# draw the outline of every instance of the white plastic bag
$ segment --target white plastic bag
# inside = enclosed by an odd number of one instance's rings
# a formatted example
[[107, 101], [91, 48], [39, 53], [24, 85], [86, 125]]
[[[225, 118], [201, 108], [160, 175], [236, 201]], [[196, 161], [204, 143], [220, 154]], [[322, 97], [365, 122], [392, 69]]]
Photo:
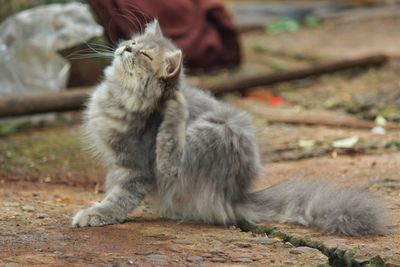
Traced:
[[101, 36], [103, 32], [103, 28], [96, 23], [87, 5], [76, 3], [64, 4], [55, 4], [43, 6], [23, 11], [6, 19], [0, 26], [0, 96], [9, 95], [17, 95], [30, 94], [40, 91], [56, 91], [66, 87], [70, 67], [68, 62], [56, 52], [83, 42], [97, 36]]

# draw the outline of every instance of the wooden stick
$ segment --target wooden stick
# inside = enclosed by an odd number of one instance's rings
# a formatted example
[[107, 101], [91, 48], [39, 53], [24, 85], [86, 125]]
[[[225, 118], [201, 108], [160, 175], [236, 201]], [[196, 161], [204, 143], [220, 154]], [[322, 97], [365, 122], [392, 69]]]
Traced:
[[[321, 125], [335, 127], [355, 128], [362, 129], [371, 129], [376, 126], [374, 122], [370, 121], [361, 120], [350, 115], [340, 115], [334, 112], [324, 111], [319, 112], [305, 111], [299, 112], [290, 108], [287, 109], [270, 107], [263, 102], [258, 100], [251, 100], [248, 99], [244, 100], [235, 100], [230, 102], [235, 106], [241, 108], [247, 111], [257, 117], [265, 119], [268, 123], [283, 123], [292, 124], [315, 125]], [[387, 123], [385, 126], [386, 129], [400, 129], [400, 124], [396, 123]]]
[[55, 93], [39, 93], [34, 95], [0, 98], [0, 117], [8, 117], [51, 112], [59, 112], [77, 110], [82, 109], [89, 95], [92, 90], [88, 88], [77, 88], [77, 89]]
[[238, 78], [234, 78], [226, 80], [222, 83], [211, 86], [207, 89], [217, 95], [223, 93], [233, 91], [242, 91], [254, 87], [263, 86], [300, 79], [322, 75], [355, 68], [371, 66], [378, 66], [384, 64], [389, 59], [383, 55], [375, 55], [352, 60], [346, 60], [315, 66], [313, 67], [296, 70], [273, 74], [263, 75], [257, 75], [252, 77]]
[[[231, 91], [242, 91], [253, 87], [262, 86], [288, 81], [326, 74], [348, 69], [361, 67], [381, 65], [387, 61], [387, 57], [382, 55], [376, 55], [358, 59], [341, 61], [309, 68], [285, 72], [284, 73], [261, 75], [242, 78], [232, 78], [221, 83], [204, 88], [204, 90], [210, 91], [217, 95], [223, 93]], [[92, 89], [93, 88], [80, 88], [56, 93], [44, 93], [26, 96], [6, 97], [0, 99], [0, 118], [5, 117], [17, 116], [51, 112], [57, 112], [77, 110], [82, 108]]]

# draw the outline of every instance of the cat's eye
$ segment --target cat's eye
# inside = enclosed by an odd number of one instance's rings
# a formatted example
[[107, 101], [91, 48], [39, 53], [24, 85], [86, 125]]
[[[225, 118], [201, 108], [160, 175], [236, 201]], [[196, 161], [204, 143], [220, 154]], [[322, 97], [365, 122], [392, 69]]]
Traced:
[[143, 51], [139, 51], [140, 53], [146, 57], [151, 61], [153, 60], [153, 58], [145, 52]]
[[136, 42], [134, 41], [130, 44], [132, 45], [136, 45]]

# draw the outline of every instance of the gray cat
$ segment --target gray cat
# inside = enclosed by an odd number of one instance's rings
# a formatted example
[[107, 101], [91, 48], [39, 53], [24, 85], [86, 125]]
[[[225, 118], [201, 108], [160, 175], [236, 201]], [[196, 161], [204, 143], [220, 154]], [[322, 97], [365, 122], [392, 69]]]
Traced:
[[168, 39], [164, 38], [158, 24], [156, 20], [147, 26], [145, 32], [121, 44], [115, 52], [113, 62], [105, 71], [105, 79], [91, 96], [85, 116], [85, 129], [94, 151], [103, 158], [108, 168], [106, 180], [106, 196], [101, 202], [79, 212], [74, 216], [72, 224], [77, 227], [114, 224], [124, 222], [129, 212], [136, 208], [148, 193], [153, 194], [155, 208], [162, 217], [226, 225], [235, 224], [245, 221], [253, 223], [268, 221], [295, 223], [318, 228], [326, 232], [358, 236], [388, 233], [385, 224], [384, 208], [380, 202], [369, 195], [357, 189], [345, 189], [319, 182], [291, 181], [256, 192], [250, 192], [250, 187], [260, 170], [260, 160], [253, 128], [247, 114], [225, 105], [208, 94], [187, 85], [182, 70], [182, 53]]

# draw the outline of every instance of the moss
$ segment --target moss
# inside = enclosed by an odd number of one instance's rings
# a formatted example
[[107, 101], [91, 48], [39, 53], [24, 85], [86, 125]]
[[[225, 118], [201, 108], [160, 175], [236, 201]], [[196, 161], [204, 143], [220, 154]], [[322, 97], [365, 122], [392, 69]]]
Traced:
[[0, 167], [2, 174], [8, 174], [31, 175], [35, 173], [42, 175], [46, 175], [52, 173], [67, 172], [75, 170], [80, 170], [92, 168], [96, 165], [92, 157], [83, 151], [78, 131], [70, 131], [66, 129], [59, 129], [55, 130], [50, 130], [26, 133], [20, 135], [7, 137], [0, 139]]
[[[352, 250], [343, 251], [336, 248], [330, 249], [324, 246], [321, 242], [313, 241], [308, 237], [295, 237], [281, 231], [276, 228], [272, 228], [267, 226], [261, 225], [256, 225], [246, 222], [241, 222], [238, 227], [243, 231], [250, 232], [258, 234], [265, 234], [280, 238], [284, 242], [288, 242], [297, 247], [301, 246], [305, 246], [317, 249], [329, 258], [329, 266], [367, 266], [379, 267], [384, 266], [384, 261], [378, 256], [375, 257], [367, 261], [367, 265], [365, 265], [365, 262], [360, 263], [355, 259], [356, 255], [356, 251]], [[317, 266], [328, 266], [324, 262]]]
[[23, 129], [26, 129], [32, 127], [32, 124], [28, 121], [22, 120], [15, 120], [17, 121], [13, 121], [0, 125], [0, 137], [6, 136], [12, 134], [13, 134]]
[[268, 60], [266, 63], [267, 65], [271, 67], [273, 71], [278, 72], [280, 72], [285, 71], [289, 69], [289, 66], [285, 63], [280, 61], [274, 60]]
[[379, 256], [376, 256], [372, 258], [371, 259], [368, 265], [366, 266], [377, 267], [381, 267], [385, 266], [385, 263], [383, 259]]
[[345, 265], [346, 266], [353, 266], [355, 265], [354, 261], [354, 257], [356, 254], [353, 250], [349, 250], [345, 252], [341, 255], [341, 256], [343, 260], [343, 262]]
[[382, 109], [379, 113], [381, 115], [385, 118], [389, 120], [390, 121], [400, 121], [400, 111], [399, 107], [393, 106], [386, 106], [386, 107]]
[[400, 140], [393, 140], [386, 142], [384, 146], [386, 148], [390, 148], [394, 147], [395, 148], [399, 148], [400, 146]]

